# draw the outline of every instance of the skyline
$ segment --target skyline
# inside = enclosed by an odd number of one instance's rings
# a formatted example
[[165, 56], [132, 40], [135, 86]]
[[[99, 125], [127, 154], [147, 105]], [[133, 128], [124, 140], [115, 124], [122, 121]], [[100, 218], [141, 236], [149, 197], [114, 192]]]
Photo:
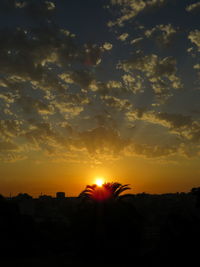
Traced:
[[[0, 194], [1, 197], [10, 199], [18, 197], [23, 197], [23, 195], [26, 195], [32, 198], [33, 199], [38, 199], [42, 197], [48, 197], [57, 199], [74, 198], [79, 198], [80, 194], [81, 193], [85, 190], [82, 187], [82, 191], [77, 194], [71, 194], [73, 195], [68, 194], [67, 195], [65, 191], [60, 191], [44, 192], [33, 192], [29, 193], [25, 192], [14, 192], [16, 193], [10, 192], [9, 194], [5, 195], [1, 194], [1, 191]], [[165, 192], [157, 193], [159, 192], [151, 193], [143, 191], [139, 192], [133, 192], [132, 188], [130, 187], [128, 194], [128, 196], [132, 195], [133, 196], [145, 195], [154, 196], [176, 195], [188, 194], [192, 194], [192, 191], [195, 189], [199, 189], [199, 187], [195, 187], [191, 188], [186, 191], [169, 192]], [[56, 195], [59, 193], [64, 193], [65, 196], [59, 197]], [[102, 187], [95, 183], [92, 184], [88, 186], [93, 186]], [[86, 189], [88, 185], [86, 185], [85, 188]], [[124, 195], [123, 193], [122, 196]]]
[[74, 196], [79, 194], [87, 184], [93, 184], [96, 177], [102, 177], [109, 182], [119, 182], [123, 184], [131, 184], [131, 193], [145, 192], [150, 193], [187, 192], [192, 188], [199, 186], [200, 176], [200, 89], [200, 33], [199, 24], [200, 2], [185, 0], [129, 0], [94, 0], [52, 1], [38, 0], [10, 1], [2, 0], [0, 12], [0, 34], [1, 38], [0, 53], [0, 193], [7, 195], [22, 192], [32, 193], [65, 191], [67, 195]]

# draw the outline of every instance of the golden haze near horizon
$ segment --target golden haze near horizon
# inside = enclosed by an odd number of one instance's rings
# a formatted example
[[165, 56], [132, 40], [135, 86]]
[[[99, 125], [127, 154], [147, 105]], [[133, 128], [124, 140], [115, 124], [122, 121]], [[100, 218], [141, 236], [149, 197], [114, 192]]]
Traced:
[[[135, 160], [135, 165], [130, 163], [128, 159], [126, 161], [118, 162], [102, 166], [96, 167], [85, 164], [79, 164], [77, 169], [77, 163], [69, 167], [66, 163], [51, 163], [47, 162], [42, 164], [36, 164], [33, 162], [21, 163], [21, 166], [14, 164], [13, 168], [0, 167], [3, 173], [0, 183], [0, 193], [9, 196], [10, 194], [15, 195], [19, 193], [26, 192], [35, 197], [41, 194], [48, 194], [53, 196], [58, 191], [64, 191], [69, 196], [77, 196], [84, 189], [86, 185], [90, 185], [96, 183], [96, 178], [103, 178], [105, 182], [118, 182], [122, 184], [131, 184], [131, 188], [130, 193], [139, 193], [143, 192], [160, 194], [158, 193], [179, 192], [188, 192], [193, 187], [198, 186], [198, 168], [192, 180], [187, 179], [192, 176], [189, 169], [183, 167], [180, 172], [180, 167], [175, 166], [171, 169], [167, 164], [159, 164], [155, 165], [155, 162], [146, 163], [139, 159]], [[173, 177], [181, 177], [178, 180]]]

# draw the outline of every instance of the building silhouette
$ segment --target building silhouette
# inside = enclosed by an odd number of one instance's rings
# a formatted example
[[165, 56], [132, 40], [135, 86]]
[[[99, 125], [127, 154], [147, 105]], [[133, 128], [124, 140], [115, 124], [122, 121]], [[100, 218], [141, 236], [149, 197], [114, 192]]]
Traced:
[[56, 194], [56, 198], [59, 199], [65, 199], [65, 192], [57, 192]]

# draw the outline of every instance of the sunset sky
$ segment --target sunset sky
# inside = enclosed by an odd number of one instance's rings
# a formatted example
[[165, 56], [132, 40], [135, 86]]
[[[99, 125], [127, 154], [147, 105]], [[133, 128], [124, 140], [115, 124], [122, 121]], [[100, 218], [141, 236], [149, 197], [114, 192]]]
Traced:
[[59, 0], [52, 1], [37, 0], [1, 0], [0, 8], [0, 193], [6, 195], [24, 192], [37, 196], [41, 193], [54, 195], [58, 191], [65, 191], [67, 195], [74, 196], [84, 189], [86, 184], [93, 184], [96, 177], [104, 177], [106, 181], [117, 181], [123, 184], [131, 184], [132, 193], [144, 192], [156, 193], [189, 191], [193, 187], [200, 185], [200, 29], [200, 1], [182, 0]]

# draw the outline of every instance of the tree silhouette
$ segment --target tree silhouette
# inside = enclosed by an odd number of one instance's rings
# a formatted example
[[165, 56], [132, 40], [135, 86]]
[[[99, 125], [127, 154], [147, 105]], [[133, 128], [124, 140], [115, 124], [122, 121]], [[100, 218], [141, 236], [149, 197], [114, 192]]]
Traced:
[[[134, 204], [132, 203], [133, 195], [123, 194], [126, 191], [130, 189], [128, 184], [123, 185], [117, 182], [108, 182], [110, 183], [105, 183], [101, 186], [93, 185], [87, 185], [84, 191], [78, 196], [84, 201], [80, 201], [80, 211], [83, 211], [82, 217], [78, 211], [79, 218], [78, 222], [80, 226], [80, 221], [82, 218], [81, 225], [83, 227], [80, 232], [81, 232], [81, 239], [86, 241], [81, 251], [84, 252], [87, 247], [85, 244], [89, 245], [92, 244], [91, 251], [93, 250], [94, 257], [97, 257], [99, 250], [104, 248], [104, 257], [109, 264], [114, 262], [119, 263], [120, 259], [119, 258], [113, 259], [113, 254], [124, 254], [133, 250], [136, 258], [141, 245], [140, 243], [143, 224], [142, 218], [135, 208]], [[129, 233], [126, 237], [127, 242], [124, 242], [125, 234], [126, 230]], [[125, 199], [127, 195], [129, 201]], [[123, 262], [124, 264], [124, 257]]]
[[95, 184], [91, 185], [87, 185], [85, 190], [81, 192], [82, 193], [78, 196], [82, 198], [91, 199], [100, 202], [104, 202], [110, 200], [114, 200], [118, 199], [121, 194], [122, 193], [127, 190], [131, 189], [128, 184], [123, 185], [119, 183], [115, 182], [107, 182], [109, 183], [105, 183], [100, 187]]

